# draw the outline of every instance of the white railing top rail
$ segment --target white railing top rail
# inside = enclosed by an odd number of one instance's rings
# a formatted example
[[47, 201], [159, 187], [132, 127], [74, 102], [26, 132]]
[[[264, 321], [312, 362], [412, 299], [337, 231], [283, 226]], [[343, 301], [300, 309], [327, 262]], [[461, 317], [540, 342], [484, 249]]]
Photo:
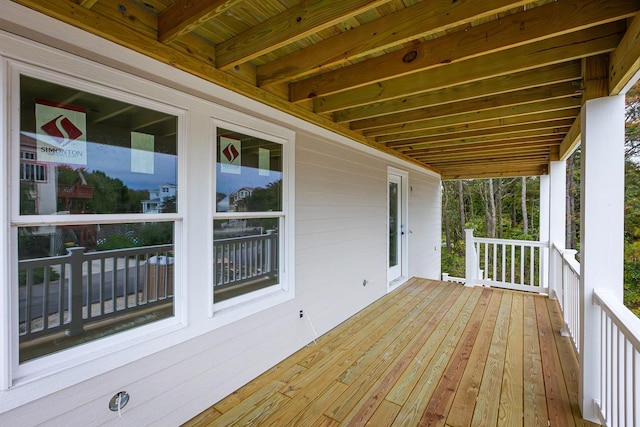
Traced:
[[620, 331], [632, 345], [636, 352], [640, 352], [640, 319], [631, 312], [611, 291], [604, 289], [594, 289], [594, 302], [600, 306], [607, 314], [615, 324]]
[[489, 238], [477, 237], [473, 237], [474, 242], [494, 244], [506, 244], [518, 246], [528, 246], [541, 247], [545, 248], [549, 247], [549, 243], [545, 241], [523, 240], [509, 239]]
[[559, 252], [563, 259], [571, 270], [579, 277], [580, 275], [580, 263], [576, 260], [575, 256], [577, 251], [573, 249], [566, 249], [561, 247], [555, 242], [550, 246], [558, 252]]

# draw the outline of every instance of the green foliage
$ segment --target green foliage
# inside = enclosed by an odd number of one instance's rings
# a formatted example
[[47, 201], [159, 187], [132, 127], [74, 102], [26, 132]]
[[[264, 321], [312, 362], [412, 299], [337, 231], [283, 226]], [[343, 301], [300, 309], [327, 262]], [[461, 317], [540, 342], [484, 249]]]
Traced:
[[[38, 267], [33, 269], [32, 276], [33, 284], [39, 284], [44, 282], [44, 267]], [[19, 270], [19, 286], [26, 286], [27, 282], [27, 270]], [[60, 278], [60, 274], [54, 269], [50, 268], [49, 273], [49, 281], [55, 281]]]
[[282, 179], [275, 182], [269, 183], [266, 188], [258, 188], [254, 190], [251, 196], [244, 199], [250, 212], [257, 212], [280, 211], [282, 208]]
[[123, 249], [135, 247], [139, 245], [135, 238], [127, 235], [118, 234], [114, 234], [104, 239], [99, 240], [96, 246], [96, 250], [100, 251], [109, 250]]
[[147, 246], [173, 243], [173, 222], [161, 222], [159, 223], [145, 223], [138, 233], [139, 242], [141, 246]]
[[451, 251], [443, 247], [441, 260], [442, 266], [442, 272], [445, 272], [454, 277], [465, 277], [465, 244], [461, 240], [452, 245]]

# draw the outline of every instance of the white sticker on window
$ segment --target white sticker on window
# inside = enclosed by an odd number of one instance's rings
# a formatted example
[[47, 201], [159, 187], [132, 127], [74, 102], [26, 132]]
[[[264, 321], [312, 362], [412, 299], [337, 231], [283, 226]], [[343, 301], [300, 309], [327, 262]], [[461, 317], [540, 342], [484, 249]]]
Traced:
[[270, 164], [270, 153], [268, 149], [263, 148], [259, 148], [258, 154], [259, 162], [259, 176], [269, 176]]
[[35, 105], [37, 148], [37, 159], [41, 162], [51, 162], [87, 165], [86, 124], [86, 115], [83, 108], [67, 105], [63, 105], [47, 101], [38, 101]]
[[221, 136], [220, 139], [220, 156], [221, 172], [231, 174], [241, 174], [241, 141], [239, 140]]
[[149, 174], [154, 174], [154, 135], [135, 132], [131, 132], [131, 171], [133, 172]]

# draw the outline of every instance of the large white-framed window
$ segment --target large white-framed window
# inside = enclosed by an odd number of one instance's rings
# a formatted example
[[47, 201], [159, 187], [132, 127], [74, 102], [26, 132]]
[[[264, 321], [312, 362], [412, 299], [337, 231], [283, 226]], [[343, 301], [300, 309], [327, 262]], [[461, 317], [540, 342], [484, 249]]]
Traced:
[[294, 220], [293, 206], [294, 192], [294, 132], [243, 114], [224, 109], [218, 109], [218, 119], [213, 120], [213, 134], [212, 150], [215, 167], [214, 188], [212, 266], [213, 274], [211, 297], [212, 305], [212, 315], [228, 315], [232, 320], [294, 297], [293, 272]]
[[[177, 302], [182, 292], [176, 273], [181, 267], [181, 237], [183, 221], [179, 188], [180, 142], [186, 114], [183, 109], [59, 72], [15, 61], [7, 61], [10, 102], [7, 108], [11, 130], [8, 135], [9, 229], [11, 347], [8, 386], [15, 385], [15, 378], [31, 379], [51, 372], [89, 354], [100, 355], [100, 351], [112, 352], [140, 341], [141, 337], [155, 336], [182, 323], [183, 309]], [[159, 210], [144, 214], [143, 207], [156, 194], [163, 194]], [[46, 169], [46, 176], [37, 175], [39, 165]], [[163, 188], [172, 188], [171, 194], [162, 193]], [[29, 172], [25, 167], [37, 167]]]

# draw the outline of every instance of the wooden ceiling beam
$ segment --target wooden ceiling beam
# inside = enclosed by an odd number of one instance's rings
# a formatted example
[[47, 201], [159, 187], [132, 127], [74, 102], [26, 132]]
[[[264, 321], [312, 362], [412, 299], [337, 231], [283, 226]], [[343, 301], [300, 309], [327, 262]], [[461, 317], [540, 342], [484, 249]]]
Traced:
[[462, 101], [404, 112], [351, 122], [350, 126], [352, 130], [366, 130], [374, 128], [414, 122], [436, 117], [443, 117], [461, 114], [471, 111], [477, 112], [510, 106], [520, 105], [542, 101], [562, 98], [581, 97], [581, 93], [569, 81], [552, 85], [532, 88], [480, 98]]
[[530, 148], [535, 149], [544, 146], [560, 144], [562, 140], [562, 135], [552, 134], [548, 135], [534, 136], [505, 139], [487, 138], [483, 140], [462, 141], [456, 144], [433, 144], [423, 148], [412, 149], [409, 147], [397, 151], [412, 157], [419, 155], [435, 154], [460, 153], [486, 154], [495, 151], [513, 150]]
[[177, 38], [190, 32], [207, 21], [216, 17], [224, 13], [228, 10], [244, 1], [245, 0], [178, 0], [175, 4], [164, 11], [158, 16], [158, 40], [163, 43], [169, 43], [176, 40]]
[[[416, 95], [351, 108], [333, 113], [333, 120], [340, 123], [408, 111], [429, 106], [438, 105], [493, 95], [541, 86], [570, 81], [578, 82], [581, 78], [582, 72], [580, 61], [571, 61], [530, 70], [500, 76]], [[316, 111], [321, 114], [325, 111]]]
[[388, 143], [396, 141], [400, 143], [404, 140], [423, 137], [425, 138], [434, 137], [446, 138], [451, 135], [478, 134], [489, 134], [493, 133], [498, 134], [512, 129], [523, 128], [543, 128], [550, 122], [572, 123], [576, 116], [581, 111], [577, 108], [570, 110], [562, 110], [531, 114], [514, 117], [502, 118], [474, 123], [467, 123], [459, 125], [427, 129], [414, 132], [400, 133], [381, 136], [376, 138], [376, 141], [380, 143]]
[[561, 98], [555, 100], [505, 107], [482, 111], [477, 112], [473, 111], [454, 116], [433, 118], [412, 123], [408, 123], [371, 130], [364, 133], [366, 137], [378, 136], [397, 133], [417, 131], [423, 129], [437, 128], [448, 126], [462, 125], [468, 123], [474, 123], [527, 115], [560, 110], [573, 109], [581, 106], [581, 99]]
[[314, 111], [335, 111], [376, 102], [407, 96], [503, 75], [568, 61], [611, 51], [616, 48], [626, 27], [622, 21], [591, 28], [502, 51], [462, 61], [401, 77], [314, 99]]
[[632, 21], [618, 47], [611, 53], [609, 71], [609, 95], [617, 95], [623, 92], [632, 81], [637, 74], [640, 67], [640, 13]]
[[290, 99], [295, 102], [302, 99], [328, 95], [369, 84], [400, 77], [463, 60], [496, 52], [619, 20], [634, 16], [638, 9], [637, 2], [625, 0], [560, 0], [493, 21], [423, 42], [351, 65], [317, 75], [290, 84]]
[[436, 158], [432, 156], [416, 156], [415, 160], [426, 163], [437, 169], [447, 166], [453, 165], [457, 163], [471, 162], [475, 162], [479, 164], [495, 162], [501, 162], [511, 160], [523, 162], [536, 160], [540, 163], [548, 163], [550, 159], [549, 147], [544, 147], [538, 151], [532, 151], [524, 153], [515, 153], [511, 152], [490, 154], [489, 155], [471, 154], [462, 156], [457, 154], [455, 155], [448, 155], [441, 158]]
[[217, 55], [216, 62], [219, 69], [226, 70], [281, 47], [339, 23], [359, 14], [388, 2], [388, 0], [317, 0], [312, 2], [303, 2], [263, 22], [232, 38], [219, 43], [216, 48]]
[[466, 165], [460, 169], [441, 169], [441, 176], [442, 180], [480, 179], [497, 178], [505, 178], [547, 175], [548, 171], [548, 167], [540, 166], [536, 164], [532, 165], [525, 164], [520, 166], [515, 166], [498, 169], [485, 166], [472, 166]]
[[266, 86], [305, 76], [315, 71], [342, 63], [378, 51], [400, 44], [465, 25], [477, 20], [525, 5], [531, 1], [516, 0], [498, 0], [475, 2], [462, 2], [446, 0], [433, 0], [428, 2], [422, 2], [354, 28], [295, 52], [277, 60], [258, 67], [257, 71], [259, 85]]
[[500, 137], [510, 137], [514, 138], [526, 136], [530, 136], [556, 134], [562, 133], [563, 136], [567, 133], [573, 121], [572, 119], [532, 123], [522, 125], [508, 126], [496, 128], [492, 128], [433, 136], [424, 136], [411, 139], [387, 142], [385, 145], [390, 148], [397, 149], [404, 147], [420, 148], [433, 145], [448, 144], [455, 144], [460, 142], [471, 141], [480, 138], [490, 138], [497, 139]]

